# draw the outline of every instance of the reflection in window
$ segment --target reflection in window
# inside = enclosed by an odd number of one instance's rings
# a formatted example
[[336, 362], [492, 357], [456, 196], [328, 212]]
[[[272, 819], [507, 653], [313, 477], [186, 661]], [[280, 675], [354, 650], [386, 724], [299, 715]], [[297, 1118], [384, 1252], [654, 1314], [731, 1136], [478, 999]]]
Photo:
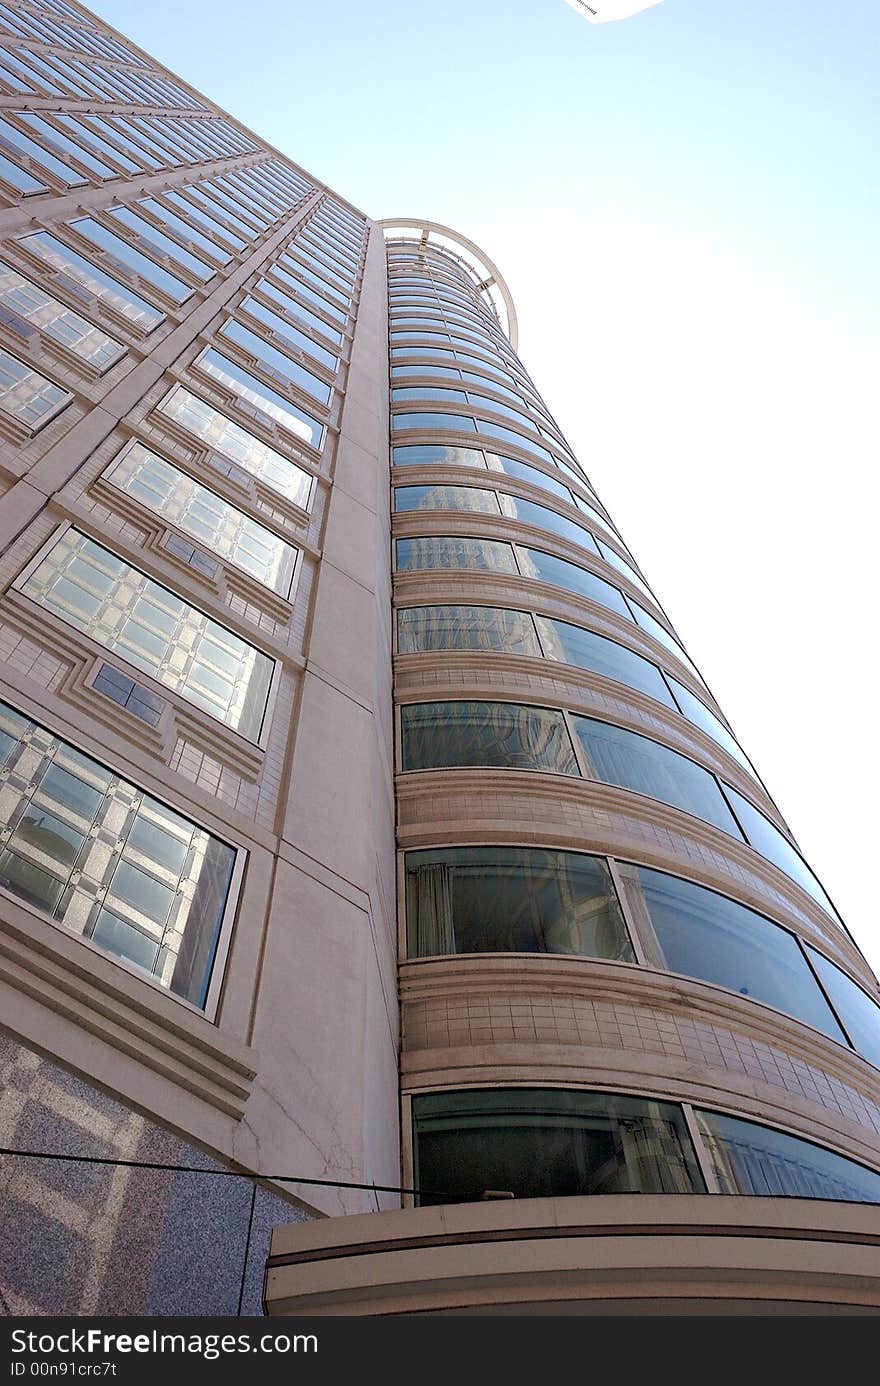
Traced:
[[818, 881], [797, 850], [780, 831], [756, 808], [734, 789], [725, 784], [725, 792], [751, 846], [794, 880], [835, 919], [839, 918], [834, 907]]
[[181, 303], [193, 293], [192, 288], [151, 259], [142, 254], [129, 243], [92, 218], [84, 218], [70, 224], [78, 233], [112, 256], [117, 262], [163, 291], [176, 302]]
[[643, 1098], [585, 1091], [523, 1088], [434, 1093], [415, 1096], [412, 1101], [416, 1187], [425, 1191], [418, 1201], [423, 1205], [478, 1201], [485, 1191], [508, 1191], [521, 1198], [623, 1193], [701, 1193], [705, 1188], [680, 1106]]
[[135, 443], [104, 476], [115, 486], [133, 496], [152, 511], [251, 575], [263, 584], [285, 597], [289, 594], [297, 551], [257, 522], [139, 443]]
[[742, 837], [713, 776], [699, 765], [680, 754], [642, 735], [611, 724], [584, 717], [574, 717], [573, 723], [588, 760], [591, 776], [606, 784], [617, 785], [672, 805], [718, 827], [738, 838]]
[[312, 479], [305, 471], [181, 386], [177, 386], [158, 406], [159, 410], [203, 441], [205, 445], [242, 466], [245, 470], [302, 509], [308, 508], [312, 487]]
[[440, 482], [420, 486], [398, 487], [394, 488], [394, 507], [397, 512], [441, 510], [466, 511], [499, 515], [499, 505], [495, 492], [475, 487], [457, 486]]
[[[328, 404], [332, 389], [315, 375], [268, 342], [264, 337], [258, 335], [234, 319], [229, 319], [222, 327], [219, 335], [228, 338], [236, 343], [247, 353], [265, 365], [271, 373], [279, 375], [287, 382], [291, 382], [323, 404]], [[319, 349], [307, 338], [302, 335], [300, 345], [316, 353]]]
[[59, 343], [97, 370], [102, 371], [124, 354], [125, 348], [58, 300], [50, 296], [5, 264], [0, 263], [0, 305], [35, 327], [52, 340]]
[[595, 602], [631, 620], [630, 611], [619, 589], [592, 573], [565, 559], [530, 548], [518, 547], [523, 575], [527, 577], [553, 585]]
[[458, 432], [476, 432], [476, 426], [474, 419], [465, 415], [421, 412], [397, 414], [392, 415], [392, 429], [397, 430], [424, 430], [433, 429]]
[[831, 1001], [842, 1021], [856, 1050], [880, 1069], [880, 1005], [838, 967], [814, 949], [805, 944], [806, 951]]
[[6, 745], [5, 769], [0, 777], [0, 885], [44, 912], [77, 936], [90, 939], [104, 950], [146, 971], [164, 987], [200, 1007], [205, 1002], [234, 860], [233, 850], [204, 830], [0, 702], [0, 746]]
[[448, 465], [458, 465], [476, 468], [485, 468], [485, 460], [482, 451], [476, 449], [439, 444], [402, 445], [393, 449], [392, 459], [394, 465], [423, 465], [433, 463]]
[[880, 1203], [880, 1174], [819, 1145], [772, 1128], [715, 1112], [696, 1111], [696, 1117], [722, 1192], [726, 1194], [785, 1196], [871, 1203]]
[[576, 776], [579, 772], [562, 713], [558, 710], [497, 702], [459, 701], [407, 705], [402, 708], [403, 748], [403, 770], [413, 770], [475, 766], [545, 771]]
[[481, 606], [446, 605], [398, 610], [398, 650], [401, 654], [453, 649], [491, 651], [538, 657], [541, 653], [531, 615], [526, 612]]
[[73, 250], [44, 231], [21, 238], [20, 244], [51, 267], [69, 277], [91, 294], [102, 300], [129, 321], [146, 332], [152, 331], [164, 318], [164, 314], [138, 295], [131, 289], [110, 276]]
[[0, 409], [32, 430], [36, 430], [71, 400], [70, 394], [26, 364], [0, 347]]
[[631, 961], [635, 960], [605, 862], [598, 858], [566, 851], [499, 846], [446, 848], [406, 853], [406, 900], [409, 957], [459, 953], [500, 952], [553, 953]]
[[675, 707], [672, 697], [657, 667], [624, 646], [594, 633], [566, 622], [536, 615], [537, 628], [547, 657], [596, 673], [642, 692], [669, 707]]
[[649, 921], [658, 940], [666, 964], [672, 971], [721, 985], [780, 1009], [819, 1029], [841, 1043], [846, 1041], [793, 935], [752, 910], [702, 886], [644, 867], [622, 864], [619, 868], [626, 898], [636, 922]]
[[252, 741], [259, 738], [275, 663], [266, 655], [76, 530], [68, 529], [22, 585], [23, 593], [109, 650], [114, 652]]
[[198, 357], [196, 363], [200, 369], [213, 377], [240, 399], [244, 399], [258, 410], [279, 423], [290, 432], [316, 449], [320, 448], [324, 427], [315, 419], [232, 360], [209, 348]]
[[504, 542], [457, 536], [427, 536], [415, 538], [399, 539], [396, 546], [398, 571], [425, 569], [458, 569], [501, 572], [516, 574], [517, 569], [512, 546]]

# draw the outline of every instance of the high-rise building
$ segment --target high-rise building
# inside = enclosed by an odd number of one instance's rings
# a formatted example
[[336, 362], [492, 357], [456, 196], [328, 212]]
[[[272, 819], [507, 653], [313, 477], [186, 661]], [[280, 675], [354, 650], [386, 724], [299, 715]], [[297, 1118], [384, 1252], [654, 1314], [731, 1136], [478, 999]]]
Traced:
[[791, 1311], [877, 1308], [880, 1205], [880, 1038], [878, 986], [517, 355], [514, 300], [493, 261], [460, 234], [427, 221], [374, 222], [70, 0], [0, 4], [0, 554], [0, 974], [2, 1027], [0, 1271], [6, 1313], [95, 1314], [460, 1312], [734, 1311], [755, 1301]]

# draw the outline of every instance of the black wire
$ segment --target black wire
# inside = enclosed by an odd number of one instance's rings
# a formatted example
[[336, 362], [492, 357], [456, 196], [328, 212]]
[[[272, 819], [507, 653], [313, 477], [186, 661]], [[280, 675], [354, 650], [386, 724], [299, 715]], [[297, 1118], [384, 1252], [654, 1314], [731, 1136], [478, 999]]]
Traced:
[[245, 1244], [238, 1303], [237, 1316], [242, 1316], [242, 1308], [245, 1290], [245, 1285], [249, 1261], [251, 1239], [257, 1190], [257, 1185], [255, 1181], [252, 1188], [249, 1218]]
[[203, 1167], [101, 1157], [93, 1157], [0, 1147], [0, 1156], [6, 1155], [23, 1157], [172, 1172], [181, 1172], [220, 1177], [233, 1177], [278, 1183], [291, 1182], [306, 1185], [312, 1185], [406, 1194], [415, 1196], [454, 1197], [449, 1191], [425, 1190], [401, 1186], [381, 1185], [286, 1175], [268, 1174], [228, 1169], [207, 1169]]

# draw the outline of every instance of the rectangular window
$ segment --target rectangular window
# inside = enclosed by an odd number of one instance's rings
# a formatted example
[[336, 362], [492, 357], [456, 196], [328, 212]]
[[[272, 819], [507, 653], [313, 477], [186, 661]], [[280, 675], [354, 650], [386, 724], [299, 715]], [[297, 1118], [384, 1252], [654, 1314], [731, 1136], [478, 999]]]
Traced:
[[297, 550], [253, 519], [139, 443], [134, 443], [104, 475], [114, 486], [133, 496], [150, 510], [194, 539], [213, 553], [242, 569], [264, 585], [285, 598], [289, 595], [296, 563]]
[[57, 737], [0, 702], [0, 742], [5, 748], [5, 763], [0, 779], [3, 826], [0, 830], [0, 886], [36, 907], [70, 932], [144, 972], [167, 990], [199, 1007], [205, 1006], [229, 895], [235, 852], [226, 843]]
[[392, 415], [392, 428], [399, 431], [414, 430], [439, 430], [457, 432], [477, 432], [477, 427], [473, 418], [465, 415], [438, 413], [400, 413]]
[[193, 289], [147, 256], [143, 255], [130, 244], [90, 217], [84, 218], [71, 223], [73, 229], [100, 249], [107, 252], [118, 263], [162, 290], [178, 304], [191, 296]]
[[[138, 204], [157, 218], [164, 222], [186, 242], [197, 244], [216, 259], [225, 265], [231, 258], [231, 254], [214, 240], [206, 236], [195, 226], [191, 224], [152, 198], [140, 199]], [[198, 220], [194, 207], [191, 211], [194, 220]], [[202, 277], [206, 277], [202, 271], [198, 271]]]
[[22, 153], [51, 173], [65, 186], [75, 186], [85, 184], [88, 180], [82, 175], [75, 172], [9, 122], [0, 117], [0, 140], [6, 149]]
[[132, 231], [139, 240], [151, 244], [159, 252], [186, 269], [204, 282], [210, 279], [216, 272], [216, 267], [210, 265], [181, 246], [174, 240], [125, 206], [111, 208], [108, 214]]
[[0, 347], [0, 409], [28, 427], [32, 431], [36, 431], [71, 400], [71, 394]]
[[30, 599], [78, 629], [102, 647], [117, 654], [248, 739], [257, 742], [263, 724], [275, 661], [78, 531], [69, 528], [20, 586]]
[[308, 473], [181, 386], [177, 386], [158, 406], [159, 410], [196, 436], [208, 447], [217, 451], [297, 506], [308, 509], [314, 480]]
[[253, 297], [247, 297], [240, 306], [242, 311], [246, 312], [266, 326], [277, 341], [282, 352], [303, 351], [311, 355], [314, 359], [335, 372], [339, 363], [339, 358]]
[[255, 290], [272, 299], [286, 312], [309, 328], [313, 329], [337, 346], [342, 346], [343, 334], [338, 331], [287, 294], [267, 279], [260, 279], [255, 286]]
[[323, 424], [293, 404], [229, 358], [222, 355], [212, 348], [207, 348], [197, 359], [195, 364], [235, 394], [278, 423], [313, 448], [320, 449], [323, 437]]
[[20, 244], [55, 270], [69, 277], [95, 297], [102, 300], [135, 325], [148, 333], [164, 320], [165, 315], [125, 285], [110, 276], [73, 250], [44, 231], [21, 238]]
[[429, 569], [465, 569], [518, 574], [512, 546], [504, 542], [457, 536], [426, 536], [396, 540], [397, 571]]
[[[260, 336], [236, 320], [230, 318], [223, 326], [218, 335], [233, 341], [246, 353], [254, 357], [271, 374], [278, 376], [285, 385], [293, 384], [316, 399], [322, 405], [328, 405], [332, 391], [329, 385]], [[309, 339], [303, 339], [311, 346]]]
[[52, 340], [64, 346], [99, 372], [105, 370], [126, 353], [123, 346], [5, 264], [0, 261], [0, 305], [36, 328]]

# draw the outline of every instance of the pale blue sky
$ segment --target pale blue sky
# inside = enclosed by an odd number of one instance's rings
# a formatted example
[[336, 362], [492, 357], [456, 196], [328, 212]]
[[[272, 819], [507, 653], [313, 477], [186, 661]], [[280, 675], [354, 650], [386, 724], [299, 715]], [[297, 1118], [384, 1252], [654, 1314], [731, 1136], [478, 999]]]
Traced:
[[[560, 0], [450, 0], [431, 6], [387, 0], [308, 4], [278, 0], [93, 0], [104, 18], [371, 216], [422, 215], [453, 226], [483, 245], [508, 278], [519, 312], [521, 354], [824, 883], [874, 965], [880, 968], [873, 788], [880, 776], [874, 739], [864, 733], [876, 705], [876, 488], [880, 209], [878, 170], [880, 6], [876, 0], [670, 0], [618, 25], [591, 26]], [[837, 719], [842, 680], [858, 689]]]

